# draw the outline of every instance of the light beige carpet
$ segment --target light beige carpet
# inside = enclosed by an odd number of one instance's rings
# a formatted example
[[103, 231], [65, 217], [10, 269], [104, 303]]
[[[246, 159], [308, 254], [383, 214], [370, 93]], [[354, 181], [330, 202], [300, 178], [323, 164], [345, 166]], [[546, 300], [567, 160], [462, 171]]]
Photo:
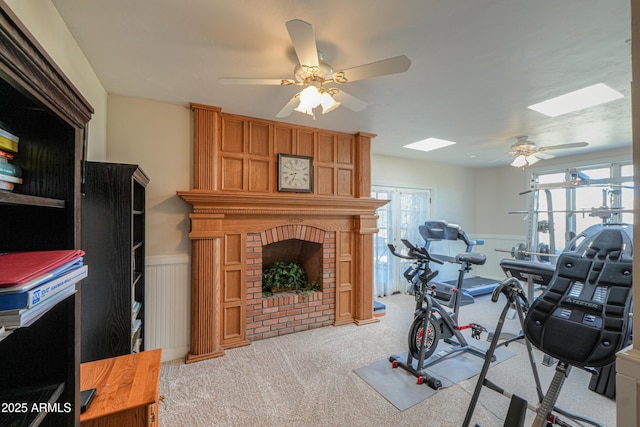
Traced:
[[[407, 340], [406, 335], [413, 312], [413, 298], [406, 295], [397, 295], [380, 300], [387, 305], [387, 314], [380, 323], [363, 326], [348, 325], [337, 327], [332, 326], [255, 342], [249, 346], [228, 350], [223, 357], [187, 365], [181, 360], [164, 363], [161, 370], [160, 393], [165, 399], [159, 410], [160, 426], [381, 426], [461, 426], [475, 386], [477, 376], [441, 390], [425, 400], [401, 412], [358, 376], [354, 370], [383, 359], [392, 354], [406, 352]], [[615, 426], [615, 401], [588, 390], [589, 375], [576, 369], [566, 381], [558, 405], [597, 419], [611, 426]], [[524, 345], [512, 344], [507, 348], [516, 355], [491, 369], [488, 376], [492, 381], [529, 399], [536, 397]], [[485, 427], [502, 426], [509, 402], [507, 398], [485, 388], [474, 412], [473, 422]], [[461, 308], [461, 324], [467, 317], [476, 316], [478, 321], [492, 331], [502, 306], [480, 298], [474, 304]], [[543, 386], [547, 386], [553, 373], [553, 368], [540, 367]], [[517, 327], [514, 322], [505, 324], [505, 331]], [[527, 420], [529, 426], [533, 417], [531, 413]]]

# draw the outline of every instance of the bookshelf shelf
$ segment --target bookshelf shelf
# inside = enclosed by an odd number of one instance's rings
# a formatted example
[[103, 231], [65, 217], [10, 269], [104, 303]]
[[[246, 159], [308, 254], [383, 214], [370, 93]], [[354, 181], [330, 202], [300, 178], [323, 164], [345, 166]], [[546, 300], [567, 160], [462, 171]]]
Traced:
[[[0, 235], [0, 252], [81, 249], [80, 194], [82, 153], [87, 127], [94, 110], [12, 11], [4, 0], [0, 0], [0, 119], [0, 128], [20, 138], [11, 163], [22, 168], [23, 183], [16, 184], [13, 191], [0, 190], [0, 217], [3, 223], [3, 231]], [[52, 405], [61, 410], [45, 412], [35, 411], [30, 407], [28, 413], [0, 414], [0, 425], [23, 425], [70, 426], [79, 424], [80, 316], [80, 297], [77, 291], [50, 306], [28, 325], [13, 330], [0, 338], [0, 363], [1, 393], [8, 393], [11, 399], [0, 399], [3, 403], [8, 401]]]
[[66, 205], [64, 200], [41, 197], [8, 192], [0, 192], [0, 203], [3, 204], [17, 205], [34, 206], [53, 208], [59, 208], [64, 209]]

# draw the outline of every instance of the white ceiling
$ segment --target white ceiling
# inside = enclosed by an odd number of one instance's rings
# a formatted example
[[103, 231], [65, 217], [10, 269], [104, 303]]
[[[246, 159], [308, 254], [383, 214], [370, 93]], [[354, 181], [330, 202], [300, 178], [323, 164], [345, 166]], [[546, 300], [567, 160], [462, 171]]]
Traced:
[[[555, 152], [558, 156], [631, 146], [631, 99], [630, 0], [328, 0], [320, 1], [297, 0], [52, 0], [94, 69], [108, 93], [186, 105], [191, 102], [221, 107], [225, 112], [275, 120], [275, 116], [300, 87], [220, 85], [217, 80], [222, 77], [291, 78], [297, 60], [284, 22], [298, 18], [313, 24], [319, 49], [336, 71], [404, 54], [413, 61], [408, 72], [344, 84], [339, 88], [369, 103], [367, 108], [358, 114], [342, 107], [313, 121], [311, 117], [295, 112], [283, 121], [345, 132], [363, 131], [377, 134], [372, 149], [376, 153], [433, 160], [472, 167], [491, 167], [511, 162], [507, 153], [518, 135], [527, 135], [540, 146], [586, 141], [589, 147]], [[601, 81], [624, 94], [625, 98], [591, 109], [551, 119], [531, 110], [527, 106]], [[401, 146], [429, 137], [455, 141], [459, 144], [428, 153], [420, 153]]]

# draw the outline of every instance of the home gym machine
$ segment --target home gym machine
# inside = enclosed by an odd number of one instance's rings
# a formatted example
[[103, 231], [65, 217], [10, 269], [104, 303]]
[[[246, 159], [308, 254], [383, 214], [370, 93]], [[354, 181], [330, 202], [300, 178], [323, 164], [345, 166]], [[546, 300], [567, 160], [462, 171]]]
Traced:
[[[529, 195], [527, 210], [519, 211], [508, 211], [509, 214], [525, 215], [527, 223], [527, 231], [526, 242], [516, 244], [510, 250], [504, 249], [494, 249], [498, 252], [510, 253], [514, 259], [525, 261], [536, 261], [555, 265], [558, 254], [562, 249], [564, 244], [576, 237], [576, 216], [599, 218], [604, 224], [623, 224], [622, 215], [626, 213], [632, 213], [634, 209], [624, 209], [622, 205], [621, 190], [633, 188], [626, 187], [622, 184], [634, 181], [632, 176], [595, 179], [590, 178], [586, 173], [575, 169], [569, 169], [567, 171], [568, 181], [539, 184], [537, 176], [531, 176], [529, 189], [518, 194]], [[574, 206], [574, 202], [569, 203], [567, 210], [555, 210], [553, 204], [552, 190], [565, 189], [572, 193], [581, 188], [602, 187], [602, 200], [600, 205], [596, 207], [578, 209]], [[565, 236], [556, 235], [557, 227], [555, 214], [565, 213], [564, 227], [566, 228]], [[539, 241], [542, 234], [547, 235], [548, 243]], [[539, 210], [541, 204], [546, 208]]]
[[[412, 284], [416, 302], [414, 317], [408, 336], [408, 345], [409, 349], [406, 360], [395, 354], [389, 357], [393, 368], [400, 367], [417, 376], [417, 384], [425, 384], [434, 389], [439, 389], [442, 385], [441, 381], [425, 372], [424, 369], [458, 352], [465, 351], [481, 358], [485, 358], [485, 352], [469, 345], [461, 331], [465, 329], [471, 329], [473, 338], [480, 339], [481, 332], [486, 332], [485, 328], [477, 324], [458, 325], [458, 317], [459, 301], [454, 302], [454, 311], [450, 314], [433, 296], [434, 290], [431, 281], [438, 275], [438, 271], [431, 270], [430, 262], [443, 265], [443, 261], [430, 255], [426, 247], [418, 247], [403, 239], [403, 244], [408, 248], [408, 254], [404, 255], [398, 252], [392, 243], [387, 246], [396, 257], [414, 261], [413, 265], [408, 268], [404, 273], [405, 278]], [[458, 283], [458, 288], [454, 294], [454, 299], [458, 299], [461, 294], [460, 290], [465, 273], [471, 270], [471, 265], [482, 265], [486, 260], [485, 254], [469, 253], [461, 253], [454, 260], [460, 264]], [[435, 351], [438, 343], [441, 339], [452, 346], [429, 359]]]
[[[629, 226], [617, 224], [603, 224], [592, 233], [583, 233], [572, 240], [565, 251], [559, 256], [554, 273], [540, 296], [530, 305], [518, 280], [514, 277], [507, 278], [493, 292], [492, 301], [497, 302], [501, 293], [508, 299], [500, 317], [463, 423], [465, 427], [469, 425], [483, 385], [511, 399], [504, 426], [513, 427], [523, 427], [527, 409], [535, 412], [534, 427], [557, 425], [568, 427], [573, 425], [561, 418], [556, 413], [568, 419], [601, 427], [601, 423], [567, 412], [555, 406], [561, 388], [573, 365], [594, 374], [596, 368], [612, 364], [617, 352], [626, 345], [631, 325], [630, 319], [632, 291], [632, 241]], [[524, 339], [526, 345], [538, 396], [538, 404], [534, 405], [520, 397], [509, 392], [487, 379], [490, 357], [498, 346], [506, 345], [518, 339]], [[543, 395], [531, 345], [557, 360], [556, 371], [547, 391]], [[522, 328], [523, 334], [500, 343], [500, 335], [508, 310], [515, 306]], [[546, 270], [539, 273], [539, 277], [546, 277]], [[531, 266], [528, 274], [534, 274]]]

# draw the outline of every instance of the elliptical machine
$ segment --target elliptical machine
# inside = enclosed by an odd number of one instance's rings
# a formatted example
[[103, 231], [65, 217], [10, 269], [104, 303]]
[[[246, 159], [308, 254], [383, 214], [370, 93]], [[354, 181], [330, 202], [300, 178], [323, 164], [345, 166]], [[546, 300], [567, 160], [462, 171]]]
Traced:
[[[422, 370], [458, 352], [465, 351], [481, 358], [485, 358], [485, 352], [475, 347], [469, 345], [461, 331], [465, 329], [472, 329], [472, 337], [479, 340], [481, 333], [488, 331], [483, 327], [475, 323], [461, 325], [457, 324], [459, 303], [454, 301], [454, 311], [450, 314], [433, 296], [435, 290], [431, 282], [439, 273], [430, 269], [430, 262], [443, 265], [443, 261], [430, 255], [426, 247], [417, 247], [403, 238], [402, 242], [408, 249], [407, 256], [397, 252], [394, 245], [388, 244], [390, 250], [396, 257], [415, 261], [413, 265], [404, 272], [404, 277], [412, 284], [415, 294], [416, 304], [413, 321], [409, 331], [408, 340], [409, 349], [406, 361], [400, 356], [395, 354], [389, 357], [393, 368], [400, 367], [417, 376], [417, 384], [425, 384], [436, 390], [442, 387], [441, 381]], [[453, 298], [460, 298], [463, 279], [465, 274], [471, 270], [472, 265], [482, 265], [486, 260], [486, 255], [477, 253], [465, 252], [456, 256], [454, 261], [460, 264], [459, 276]], [[430, 358], [429, 363], [425, 363], [434, 353], [440, 339], [453, 346]], [[491, 356], [494, 361], [496, 356]]]

